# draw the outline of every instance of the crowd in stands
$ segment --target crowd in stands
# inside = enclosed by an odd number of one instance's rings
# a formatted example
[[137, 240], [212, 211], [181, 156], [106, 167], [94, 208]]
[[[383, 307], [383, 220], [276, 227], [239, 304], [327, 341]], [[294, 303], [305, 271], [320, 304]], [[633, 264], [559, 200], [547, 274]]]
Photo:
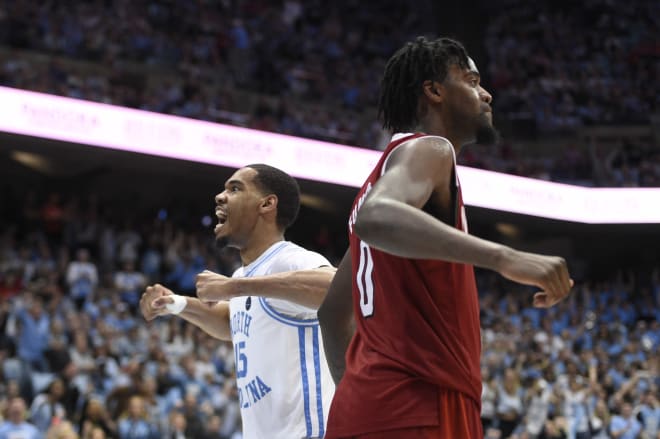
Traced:
[[240, 418], [233, 375], [233, 353], [231, 344], [216, 340], [178, 318], [166, 318], [147, 324], [138, 313], [138, 300], [146, 285], [160, 282], [181, 293], [194, 293], [195, 275], [205, 268], [230, 274], [238, 262], [233, 253], [216, 251], [210, 230], [183, 230], [163, 218], [146, 223], [108, 219], [112, 214], [91, 200], [80, 203], [54, 195], [42, 200], [26, 198], [19, 206], [18, 221], [4, 224], [0, 240], [0, 369], [2, 376], [0, 388], [0, 438], [9, 438], [20, 430], [28, 438], [126, 438], [137, 439], [178, 438], [240, 438]]
[[660, 434], [660, 357], [658, 346], [660, 339], [660, 288], [656, 273], [653, 289], [619, 279], [600, 283], [583, 282], [575, 288], [569, 300], [547, 311], [529, 308], [529, 295], [498, 285], [498, 278], [491, 278], [491, 285], [481, 281], [482, 349], [482, 419], [486, 439], [507, 438], [522, 439], [545, 438], [599, 439], [608, 438], [659, 438]]
[[660, 74], [660, 6], [657, 2], [644, 0], [624, 3], [605, 0], [591, 0], [580, 2], [506, 0], [506, 10], [496, 10], [500, 5], [495, 2], [484, 39], [489, 55], [488, 71], [497, 111], [520, 121], [531, 121], [543, 133], [573, 129], [583, 125], [606, 124], [648, 124], [650, 114], [660, 111], [660, 85], [656, 79]]
[[576, 185], [592, 187], [660, 187], [660, 148], [644, 148], [627, 141], [619, 147], [607, 148], [592, 143], [584, 148], [576, 147], [574, 143], [565, 144], [554, 149], [551, 154], [533, 154], [513, 147], [506, 141], [494, 146], [472, 145], [463, 149], [457, 159], [459, 164], [499, 172], [538, 179]]
[[[76, 2], [75, 6], [57, 2], [0, 1], [0, 59], [0, 84], [55, 94], [364, 147], [383, 148], [386, 138], [376, 120], [375, 107], [380, 76], [386, 60], [401, 43], [419, 34], [438, 33], [423, 11], [399, 0], [363, 3], [345, 0], [328, 5], [315, 1], [288, 0], [277, 2], [250, 0], [233, 2], [171, 1]], [[659, 111], [659, 103], [660, 49], [657, 40], [660, 13], [657, 2], [645, 0], [621, 4], [607, 0], [591, 0], [586, 2], [501, 0], [483, 7], [488, 8], [488, 23], [483, 36], [489, 59], [481, 63], [485, 81], [495, 97], [494, 113], [524, 131], [531, 124], [534, 132], [544, 135], [595, 124], [648, 124], [650, 115]], [[464, 160], [467, 165], [590, 186], [658, 186], [660, 160], [651, 143], [640, 145], [625, 145], [599, 153], [584, 146], [567, 145], [564, 153], [535, 158], [524, 151], [506, 156], [501, 150], [481, 149], [479, 156]], [[24, 54], [48, 54], [48, 58]]]
[[[322, 3], [291, 0], [279, 3], [252, 1], [228, 2], [177, 1], [165, 3], [145, 0], [138, 1], [77, 3], [73, 8], [56, 3], [17, 2], [8, 0], [0, 3], [0, 44], [104, 65], [108, 69], [99, 73], [74, 74], [66, 63], [39, 65], [15, 58], [9, 59], [1, 84], [201, 119], [232, 122], [256, 128], [359, 145], [374, 145], [377, 139], [357, 122], [365, 106], [373, 107], [379, 80], [376, 71], [381, 71], [385, 60], [411, 32], [416, 21], [405, 2], [390, 0], [369, 5], [356, 2], [337, 2], [329, 12]], [[268, 97], [279, 96], [277, 105], [268, 99], [248, 107], [235, 95], [216, 91], [218, 87], [231, 90], [242, 89]], [[388, 15], [411, 16], [410, 22], [388, 23]], [[127, 75], [125, 67], [130, 64], [144, 67], [137, 75]], [[318, 103], [313, 112], [296, 104], [300, 100]]]
[[[71, 199], [38, 194], [18, 202], [0, 197], [0, 207], [13, 206], [14, 218], [0, 217], [0, 438], [19, 434], [28, 438], [136, 439], [163, 438], [240, 438], [240, 419], [234, 379], [232, 347], [175, 318], [160, 318], [147, 325], [137, 311], [137, 301], [144, 286], [158, 281], [180, 293], [194, 294], [194, 276], [204, 269], [230, 274], [239, 262], [234, 252], [217, 250], [207, 229], [183, 227], [165, 219], [148, 220], [105, 215], [98, 200], [77, 204]], [[405, 39], [434, 31], [408, 2], [306, 1], [186, 1], [40, 2], [0, 0], [0, 73], [1, 85], [360, 146], [383, 146], [374, 110], [379, 78], [386, 60]], [[658, 273], [648, 279], [619, 278], [599, 283], [580, 282], [570, 299], [548, 312], [529, 308], [529, 294], [486, 274], [480, 277], [483, 337], [483, 373], [482, 418], [487, 438], [660, 438], [660, 280]], [[658, 2], [593, 0], [583, 2], [502, 0], [493, 4], [483, 41], [490, 58], [483, 70], [495, 97], [495, 112], [521, 125], [530, 124], [541, 133], [554, 133], [592, 124], [646, 123], [659, 104]], [[549, 157], [532, 157], [504, 142], [496, 148], [476, 147], [463, 153], [462, 164], [508, 173], [589, 186], [660, 186], [660, 153], [644, 145], [625, 144], [613, 150], [570, 146]], [[309, 240], [336, 264], [338, 253], [327, 236]]]
[[[34, 194], [17, 199], [3, 196], [0, 205], [7, 207], [0, 222], [0, 438], [19, 432], [26, 438], [138, 439], [161, 438], [240, 438], [240, 418], [234, 378], [232, 345], [213, 339], [179, 318], [159, 318], [147, 324], [137, 312], [137, 299], [145, 286], [158, 281], [180, 293], [195, 294], [194, 276], [205, 268], [230, 275], [239, 263], [236, 253], [216, 248], [209, 228], [178, 225], [160, 215], [155, 219], [130, 216], [127, 207], [103, 205], [97, 198]], [[483, 341], [483, 420], [487, 438], [607, 438], [624, 429], [623, 438], [660, 439], [660, 272], [636, 280], [631, 275], [598, 283], [580, 282], [570, 299], [550, 310], [531, 309], [531, 293], [484, 272], [480, 276]], [[316, 238], [309, 241], [336, 264], [338, 252], [328, 239]], [[326, 233], [322, 225], [302, 225], [313, 235]]]

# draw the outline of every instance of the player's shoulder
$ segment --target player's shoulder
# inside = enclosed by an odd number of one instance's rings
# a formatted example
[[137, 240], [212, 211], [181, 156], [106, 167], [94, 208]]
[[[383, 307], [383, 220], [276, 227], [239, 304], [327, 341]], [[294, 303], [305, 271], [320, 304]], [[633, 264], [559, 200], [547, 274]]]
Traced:
[[304, 260], [310, 260], [315, 261], [319, 258], [325, 259], [320, 253], [307, 249], [297, 244], [287, 240], [282, 252], [283, 256], [290, 257], [298, 257]]
[[271, 268], [272, 272], [276, 272], [312, 269], [331, 265], [327, 259], [322, 255], [316, 252], [307, 249], [290, 241], [286, 241], [286, 243], [273, 261]]
[[420, 158], [431, 161], [438, 159], [442, 160], [449, 159], [454, 160], [455, 154], [454, 148], [451, 142], [447, 139], [443, 137], [434, 135], [426, 135], [412, 138], [400, 144], [391, 150], [387, 162], [393, 163], [400, 160], [413, 159], [418, 162]]
[[390, 142], [388, 147], [395, 147], [407, 144], [417, 143], [422, 144], [426, 143], [451, 144], [451, 143], [447, 137], [434, 134], [429, 134], [422, 132], [399, 132], [392, 135]]
[[445, 169], [454, 165], [456, 161], [454, 148], [450, 141], [444, 137], [432, 135], [426, 135], [412, 138], [402, 143], [390, 151], [383, 164], [381, 172], [383, 174], [393, 169], [400, 167], [413, 167], [419, 171], [425, 169], [437, 171], [439, 169]]
[[453, 151], [453, 145], [447, 138], [435, 135], [421, 135], [423, 136], [414, 137], [400, 144], [398, 148], [394, 149], [427, 149], [441, 151]]

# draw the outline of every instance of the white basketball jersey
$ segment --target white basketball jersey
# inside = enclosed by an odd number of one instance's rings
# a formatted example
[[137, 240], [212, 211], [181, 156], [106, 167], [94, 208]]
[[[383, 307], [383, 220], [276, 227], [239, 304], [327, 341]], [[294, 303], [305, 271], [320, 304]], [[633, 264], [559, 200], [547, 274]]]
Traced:
[[[246, 296], [230, 299], [231, 330], [235, 356], [237, 385], [242, 418], [244, 439], [280, 439], [319, 438], [324, 436], [328, 412], [334, 392], [334, 386], [325, 357], [316, 310], [286, 301], [253, 296]], [[326, 258], [287, 241], [280, 241], [272, 246], [250, 265], [239, 268], [232, 277], [246, 277], [266, 275], [281, 272], [311, 269], [330, 265]]]

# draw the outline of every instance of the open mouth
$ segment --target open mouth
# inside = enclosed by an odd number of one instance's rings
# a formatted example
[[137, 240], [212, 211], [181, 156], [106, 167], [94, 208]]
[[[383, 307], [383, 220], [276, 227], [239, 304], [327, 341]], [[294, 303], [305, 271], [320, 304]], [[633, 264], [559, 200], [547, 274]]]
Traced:
[[215, 214], [218, 219], [218, 225], [223, 225], [226, 223], [228, 216], [226, 212], [220, 209], [216, 208]]

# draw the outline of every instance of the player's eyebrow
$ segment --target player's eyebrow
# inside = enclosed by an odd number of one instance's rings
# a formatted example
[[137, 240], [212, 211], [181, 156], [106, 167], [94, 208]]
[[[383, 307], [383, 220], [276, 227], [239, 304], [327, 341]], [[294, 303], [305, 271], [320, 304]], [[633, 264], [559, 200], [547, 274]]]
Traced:
[[241, 187], [244, 187], [244, 185], [242, 181], [235, 179], [231, 179], [233, 180], [230, 180], [225, 183], [225, 187], [228, 187], [233, 185]]

